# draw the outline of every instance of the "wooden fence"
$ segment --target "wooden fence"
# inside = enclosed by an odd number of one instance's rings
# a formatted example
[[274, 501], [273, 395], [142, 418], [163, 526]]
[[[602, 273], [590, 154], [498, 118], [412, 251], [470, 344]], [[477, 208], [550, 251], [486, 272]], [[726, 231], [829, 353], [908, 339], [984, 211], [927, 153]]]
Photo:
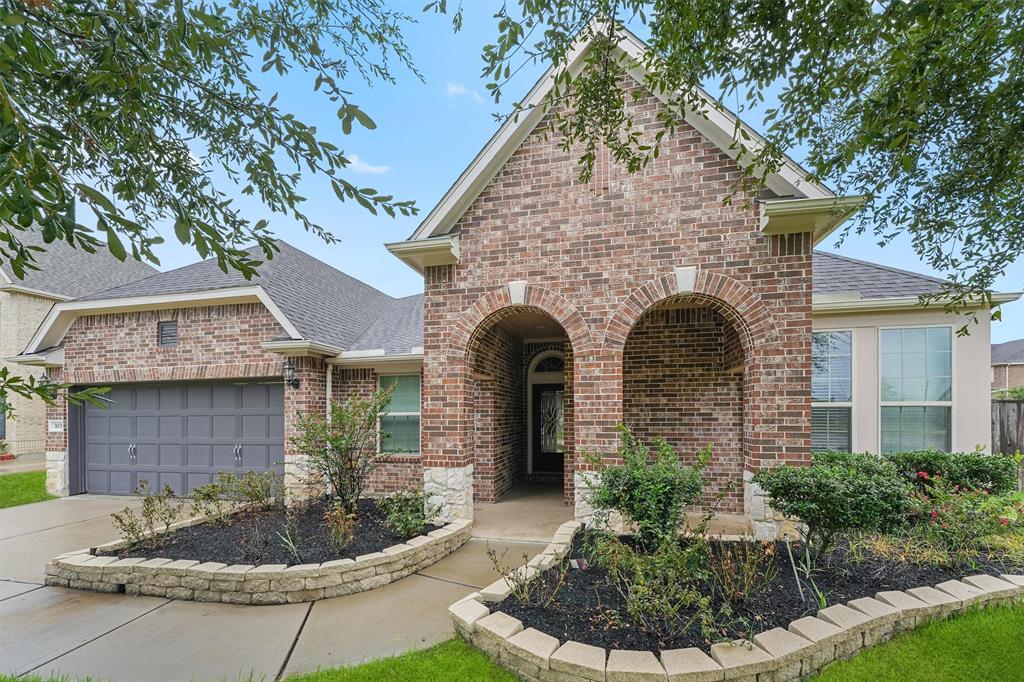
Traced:
[[[992, 448], [993, 453], [1013, 454], [1019, 451], [1024, 453], [1024, 401], [1018, 400], [993, 400], [991, 408]], [[1022, 467], [1020, 478], [1020, 489], [1024, 490], [1024, 467]]]

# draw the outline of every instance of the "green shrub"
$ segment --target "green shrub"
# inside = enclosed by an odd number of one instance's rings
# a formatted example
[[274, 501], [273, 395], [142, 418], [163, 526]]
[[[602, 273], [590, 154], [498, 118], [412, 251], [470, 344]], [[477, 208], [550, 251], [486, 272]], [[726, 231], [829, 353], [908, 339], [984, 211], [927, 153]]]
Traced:
[[636, 527], [638, 538], [642, 545], [652, 547], [666, 537], [675, 537], [681, 528], [686, 506], [700, 499], [704, 484], [703, 473], [711, 454], [710, 446], [700, 452], [693, 467], [681, 465], [674, 449], [662, 438], [655, 439], [655, 453], [634, 436], [627, 426], [619, 424], [620, 442], [618, 455], [622, 460], [621, 464], [603, 465], [596, 463], [600, 477], [590, 492], [590, 501], [598, 521], [606, 521], [609, 513], [615, 511]]
[[762, 487], [769, 497], [772, 508], [785, 515], [799, 518], [808, 528], [808, 540], [821, 551], [831, 547], [837, 533], [854, 530], [869, 530], [888, 531], [904, 525], [910, 512], [912, 485], [901, 477], [889, 464], [878, 462], [876, 458], [852, 456], [845, 458], [817, 460], [808, 466], [783, 466], [758, 472], [753, 480]]
[[428, 509], [427, 496], [420, 492], [400, 491], [378, 501], [378, 507], [384, 515], [387, 526], [398, 538], [408, 539], [421, 533], [429, 518], [436, 514], [436, 509]]
[[249, 471], [237, 480], [234, 490], [240, 503], [254, 509], [267, 510], [283, 504], [284, 494], [284, 486], [281, 476], [277, 471], [270, 470], [261, 472]]
[[941, 477], [951, 485], [973, 490], [983, 490], [993, 494], [1009, 493], [1017, 488], [1020, 463], [1020, 455], [986, 454], [980, 451], [965, 453], [950, 453], [935, 451], [914, 451], [885, 454], [883, 458], [892, 463], [898, 472], [907, 480], [915, 484], [920, 490], [927, 491], [928, 485], [926, 478], [918, 476], [919, 472], [925, 472], [929, 478]]

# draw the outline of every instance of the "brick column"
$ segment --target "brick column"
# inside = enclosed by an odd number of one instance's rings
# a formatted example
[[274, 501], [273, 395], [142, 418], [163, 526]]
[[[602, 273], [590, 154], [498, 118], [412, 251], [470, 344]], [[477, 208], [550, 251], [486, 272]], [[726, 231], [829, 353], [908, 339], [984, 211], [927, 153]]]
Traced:
[[322, 359], [313, 357], [295, 357], [291, 359], [295, 367], [295, 376], [299, 381], [299, 387], [293, 388], [285, 384], [284, 389], [284, 464], [286, 495], [291, 500], [304, 499], [310, 492], [306, 484], [306, 473], [305, 460], [292, 446], [291, 439], [299, 434], [297, 423], [300, 415], [309, 414], [326, 414], [326, 366]]

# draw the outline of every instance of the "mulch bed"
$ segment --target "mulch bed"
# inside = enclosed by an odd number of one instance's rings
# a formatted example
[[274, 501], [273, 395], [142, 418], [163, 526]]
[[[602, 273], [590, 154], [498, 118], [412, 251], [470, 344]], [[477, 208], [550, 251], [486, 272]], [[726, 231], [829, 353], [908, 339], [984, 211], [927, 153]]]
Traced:
[[[697, 624], [681, 636], [668, 638], [652, 637], [642, 631], [626, 612], [619, 592], [609, 584], [604, 569], [591, 565], [584, 570], [570, 569], [566, 582], [547, 608], [523, 604], [513, 595], [492, 607], [492, 611], [501, 611], [521, 620], [524, 628], [531, 627], [558, 638], [608, 648], [658, 651], [677, 648], [698, 647], [706, 650], [717, 641], [751, 637], [757, 633], [777, 627], [785, 628], [794, 620], [816, 613], [819, 608], [810, 595], [806, 604], [801, 601], [785, 545], [779, 541], [773, 554], [777, 575], [764, 589], [733, 610], [733, 621], [709, 637]], [[979, 573], [1020, 573], [1024, 566], [1003, 563], [997, 556], [979, 557], [975, 565], [956, 568], [910, 564], [875, 557], [855, 563], [847, 554], [847, 548], [841, 545], [831, 557], [827, 567], [820, 561], [816, 584], [826, 596], [828, 605], [840, 604], [859, 597], [874, 597], [878, 591], [904, 590]], [[576, 536], [570, 558], [586, 560], [581, 533]], [[558, 568], [547, 571], [541, 578], [551, 585], [558, 583]], [[793, 544], [794, 555], [799, 562], [799, 545]], [[723, 602], [716, 600], [713, 607], [716, 613]]]
[[[325, 500], [311, 504], [300, 514], [296, 514], [292, 526], [292, 538], [296, 540], [299, 552], [299, 558], [287, 548], [281, 536], [287, 535], [285, 511], [281, 509], [256, 512], [240, 512], [232, 515], [227, 525], [202, 524], [177, 530], [157, 547], [140, 545], [107, 553], [123, 558], [131, 557], [183, 559], [230, 564], [284, 564], [288, 566], [307, 563], [318, 563], [376, 552], [405, 541], [389, 530], [374, 500], [364, 499], [359, 501], [358, 523], [353, 541], [340, 552], [334, 546], [322, 520], [329, 503]], [[439, 527], [428, 524], [420, 533], [427, 533]]]

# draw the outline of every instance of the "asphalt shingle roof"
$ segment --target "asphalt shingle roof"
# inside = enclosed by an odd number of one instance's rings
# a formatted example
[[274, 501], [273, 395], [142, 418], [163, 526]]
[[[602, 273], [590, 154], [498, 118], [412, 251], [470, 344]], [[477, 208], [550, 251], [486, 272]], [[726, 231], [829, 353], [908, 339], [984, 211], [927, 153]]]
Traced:
[[61, 241], [46, 244], [38, 230], [16, 231], [17, 238], [26, 245], [43, 247], [45, 251], [33, 253], [34, 263], [38, 270], [26, 270], [24, 279], [19, 279], [5, 260], [0, 267], [14, 285], [52, 294], [74, 298], [142, 279], [159, 272], [150, 265], [128, 258], [123, 262], [119, 261], [104, 247], [98, 248], [95, 253], [90, 253]]
[[[404, 354], [423, 345], [423, 294], [396, 299], [345, 274], [283, 241], [278, 240], [279, 253], [259, 267], [258, 276], [247, 282], [237, 271], [222, 272], [213, 258], [92, 294], [83, 300], [94, 300], [189, 292], [260, 285], [306, 339], [337, 346], [345, 350], [385, 350], [387, 355]], [[815, 250], [813, 257], [813, 290], [814, 294], [856, 292], [865, 299], [913, 296], [937, 291], [944, 285], [941, 279]], [[253, 257], [262, 258], [261, 252], [253, 248]], [[1020, 341], [1018, 347], [1024, 356], [1024, 341]], [[993, 347], [993, 362], [997, 356]]]
[[998, 344], [993, 344], [991, 350], [991, 364], [1024, 363], [1024, 339], [1020, 339]]
[[[253, 280], [247, 280], [237, 271], [222, 272], [215, 259], [209, 259], [91, 295], [84, 300], [95, 300], [193, 292], [260, 285], [305, 339], [337, 346], [349, 350], [384, 317], [394, 322], [393, 338], [388, 341], [397, 352], [407, 353], [412, 346], [422, 344], [422, 296], [396, 299], [336, 269], [283, 241], [277, 240], [279, 252], [267, 261], [258, 247], [249, 250], [253, 257], [264, 261]], [[385, 336], [377, 324], [370, 338], [382, 344]], [[419, 299], [419, 311], [410, 312], [410, 299]], [[415, 332], [416, 342], [398, 343], [398, 339], [407, 339]], [[359, 346], [366, 349], [384, 346]]]
[[863, 299], [878, 299], [914, 296], [938, 292], [944, 285], [944, 280], [920, 274], [821, 251], [814, 251], [813, 256], [813, 280], [812, 289], [814, 294], [848, 292], [858, 292]]

